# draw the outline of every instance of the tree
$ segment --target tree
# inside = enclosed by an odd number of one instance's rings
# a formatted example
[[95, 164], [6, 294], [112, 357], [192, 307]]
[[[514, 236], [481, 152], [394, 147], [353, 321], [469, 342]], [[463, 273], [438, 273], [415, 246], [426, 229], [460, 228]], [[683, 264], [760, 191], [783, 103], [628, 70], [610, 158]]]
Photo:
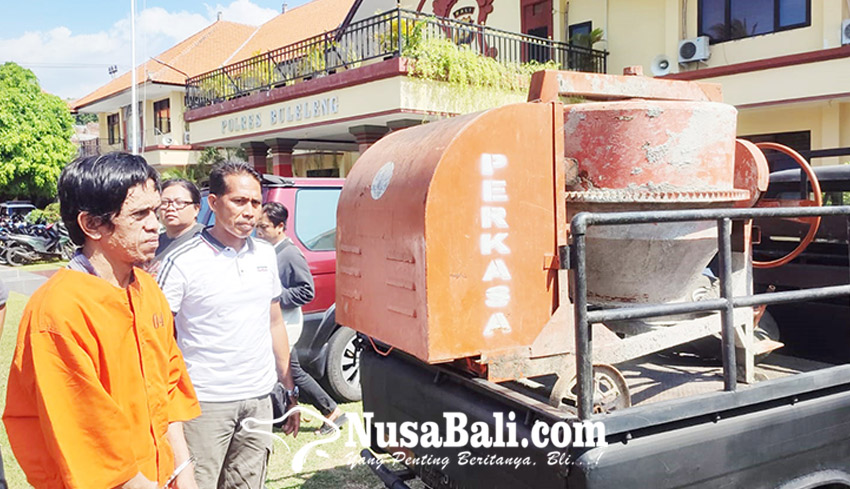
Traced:
[[98, 118], [97, 114], [85, 113], [77, 113], [74, 117], [74, 121], [76, 125], [83, 125], [94, 122], [94, 123], [98, 122]]
[[31, 71], [11, 62], [0, 65], [0, 198], [28, 198], [41, 200], [54, 198], [56, 191], [56, 183], [61, 170], [75, 156], [76, 148], [71, 141], [74, 120], [66, 104], [58, 97], [42, 91], [36, 77]]

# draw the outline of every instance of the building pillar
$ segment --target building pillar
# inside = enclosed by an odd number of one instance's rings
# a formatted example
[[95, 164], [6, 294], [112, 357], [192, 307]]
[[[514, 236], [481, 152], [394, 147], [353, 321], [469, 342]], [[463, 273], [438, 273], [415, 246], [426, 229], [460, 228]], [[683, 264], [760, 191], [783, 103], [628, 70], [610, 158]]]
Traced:
[[248, 142], [240, 144], [245, 151], [248, 159], [248, 163], [253, 166], [255, 170], [261, 174], [265, 174], [268, 173], [267, 162], [267, 158], [268, 146], [262, 142]]
[[299, 141], [295, 139], [274, 138], [276, 139], [265, 140], [265, 144], [271, 148], [272, 168], [272, 174], [280, 176], [289, 177], [293, 177], [293, 151], [295, 146]]
[[373, 144], [389, 132], [389, 130], [386, 126], [370, 125], [360, 125], [358, 126], [353, 126], [349, 128], [349, 133], [353, 135], [358, 145], [358, 151], [362, 154]]

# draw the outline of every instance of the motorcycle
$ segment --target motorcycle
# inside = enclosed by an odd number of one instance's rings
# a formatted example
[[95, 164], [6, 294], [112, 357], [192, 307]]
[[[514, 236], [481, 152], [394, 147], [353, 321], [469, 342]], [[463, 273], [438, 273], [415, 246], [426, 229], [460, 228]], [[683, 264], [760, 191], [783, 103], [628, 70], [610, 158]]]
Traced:
[[63, 223], [59, 222], [47, 225], [36, 234], [20, 234], [12, 233], [5, 235], [5, 260], [8, 265], [15, 266], [20, 266], [46, 259], [54, 259], [71, 260], [76, 250], [76, 246], [72, 241]]
[[7, 233], [0, 227], [0, 265], [6, 265], [7, 263], [6, 259], [7, 247]]

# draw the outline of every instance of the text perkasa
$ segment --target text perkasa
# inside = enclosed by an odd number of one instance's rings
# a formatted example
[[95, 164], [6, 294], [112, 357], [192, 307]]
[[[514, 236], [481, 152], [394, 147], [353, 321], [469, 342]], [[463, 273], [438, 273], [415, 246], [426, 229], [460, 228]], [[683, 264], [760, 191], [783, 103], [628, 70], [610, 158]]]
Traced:
[[340, 109], [339, 96], [329, 96], [295, 103], [273, 106], [248, 114], [226, 118], [221, 121], [221, 133], [224, 134], [259, 129], [268, 127], [272, 128], [293, 123], [317, 119], [338, 113]]
[[482, 202], [480, 218], [482, 231], [479, 241], [480, 252], [483, 257], [490, 259], [482, 280], [489, 285], [485, 292], [485, 304], [491, 312], [483, 331], [484, 337], [491, 337], [497, 332], [510, 333], [512, 329], [503, 309], [509, 305], [511, 297], [511, 274], [502, 256], [508, 255], [512, 252], [505, 242], [509, 235], [509, 228], [506, 208], [500, 205], [508, 201], [507, 182], [499, 177], [508, 164], [508, 159], [504, 154], [481, 154], [480, 167], [482, 178]]

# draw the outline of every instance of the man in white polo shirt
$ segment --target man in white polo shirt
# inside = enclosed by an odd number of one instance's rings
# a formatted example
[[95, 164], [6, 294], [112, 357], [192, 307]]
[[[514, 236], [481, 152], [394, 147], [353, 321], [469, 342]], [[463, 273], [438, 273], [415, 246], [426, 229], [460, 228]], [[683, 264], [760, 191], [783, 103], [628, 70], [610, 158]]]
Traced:
[[[185, 426], [186, 440], [196, 461], [195, 475], [200, 489], [255, 489], [264, 487], [266, 463], [272, 446], [272, 436], [255, 430], [270, 432], [271, 424], [242, 423], [247, 417], [271, 421], [273, 417], [270, 394], [278, 380], [282, 383], [290, 402], [296, 403], [298, 395], [290, 373], [289, 342], [278, 302], [282, 289], [277, 273], [276, 255], [272, 246], [250, 236], [262, 211], [260, 175], [245, 163], [226, 162], [215, 167], [210, 176], [208, 203], [216, 216], [215, 224], [175, 249], [162, 264], [158, 280], [175, 315], [177, 340], [201, 405], [202, 415]], [[297, 436], [300, 416], [289, 416], [283, 431]]]

